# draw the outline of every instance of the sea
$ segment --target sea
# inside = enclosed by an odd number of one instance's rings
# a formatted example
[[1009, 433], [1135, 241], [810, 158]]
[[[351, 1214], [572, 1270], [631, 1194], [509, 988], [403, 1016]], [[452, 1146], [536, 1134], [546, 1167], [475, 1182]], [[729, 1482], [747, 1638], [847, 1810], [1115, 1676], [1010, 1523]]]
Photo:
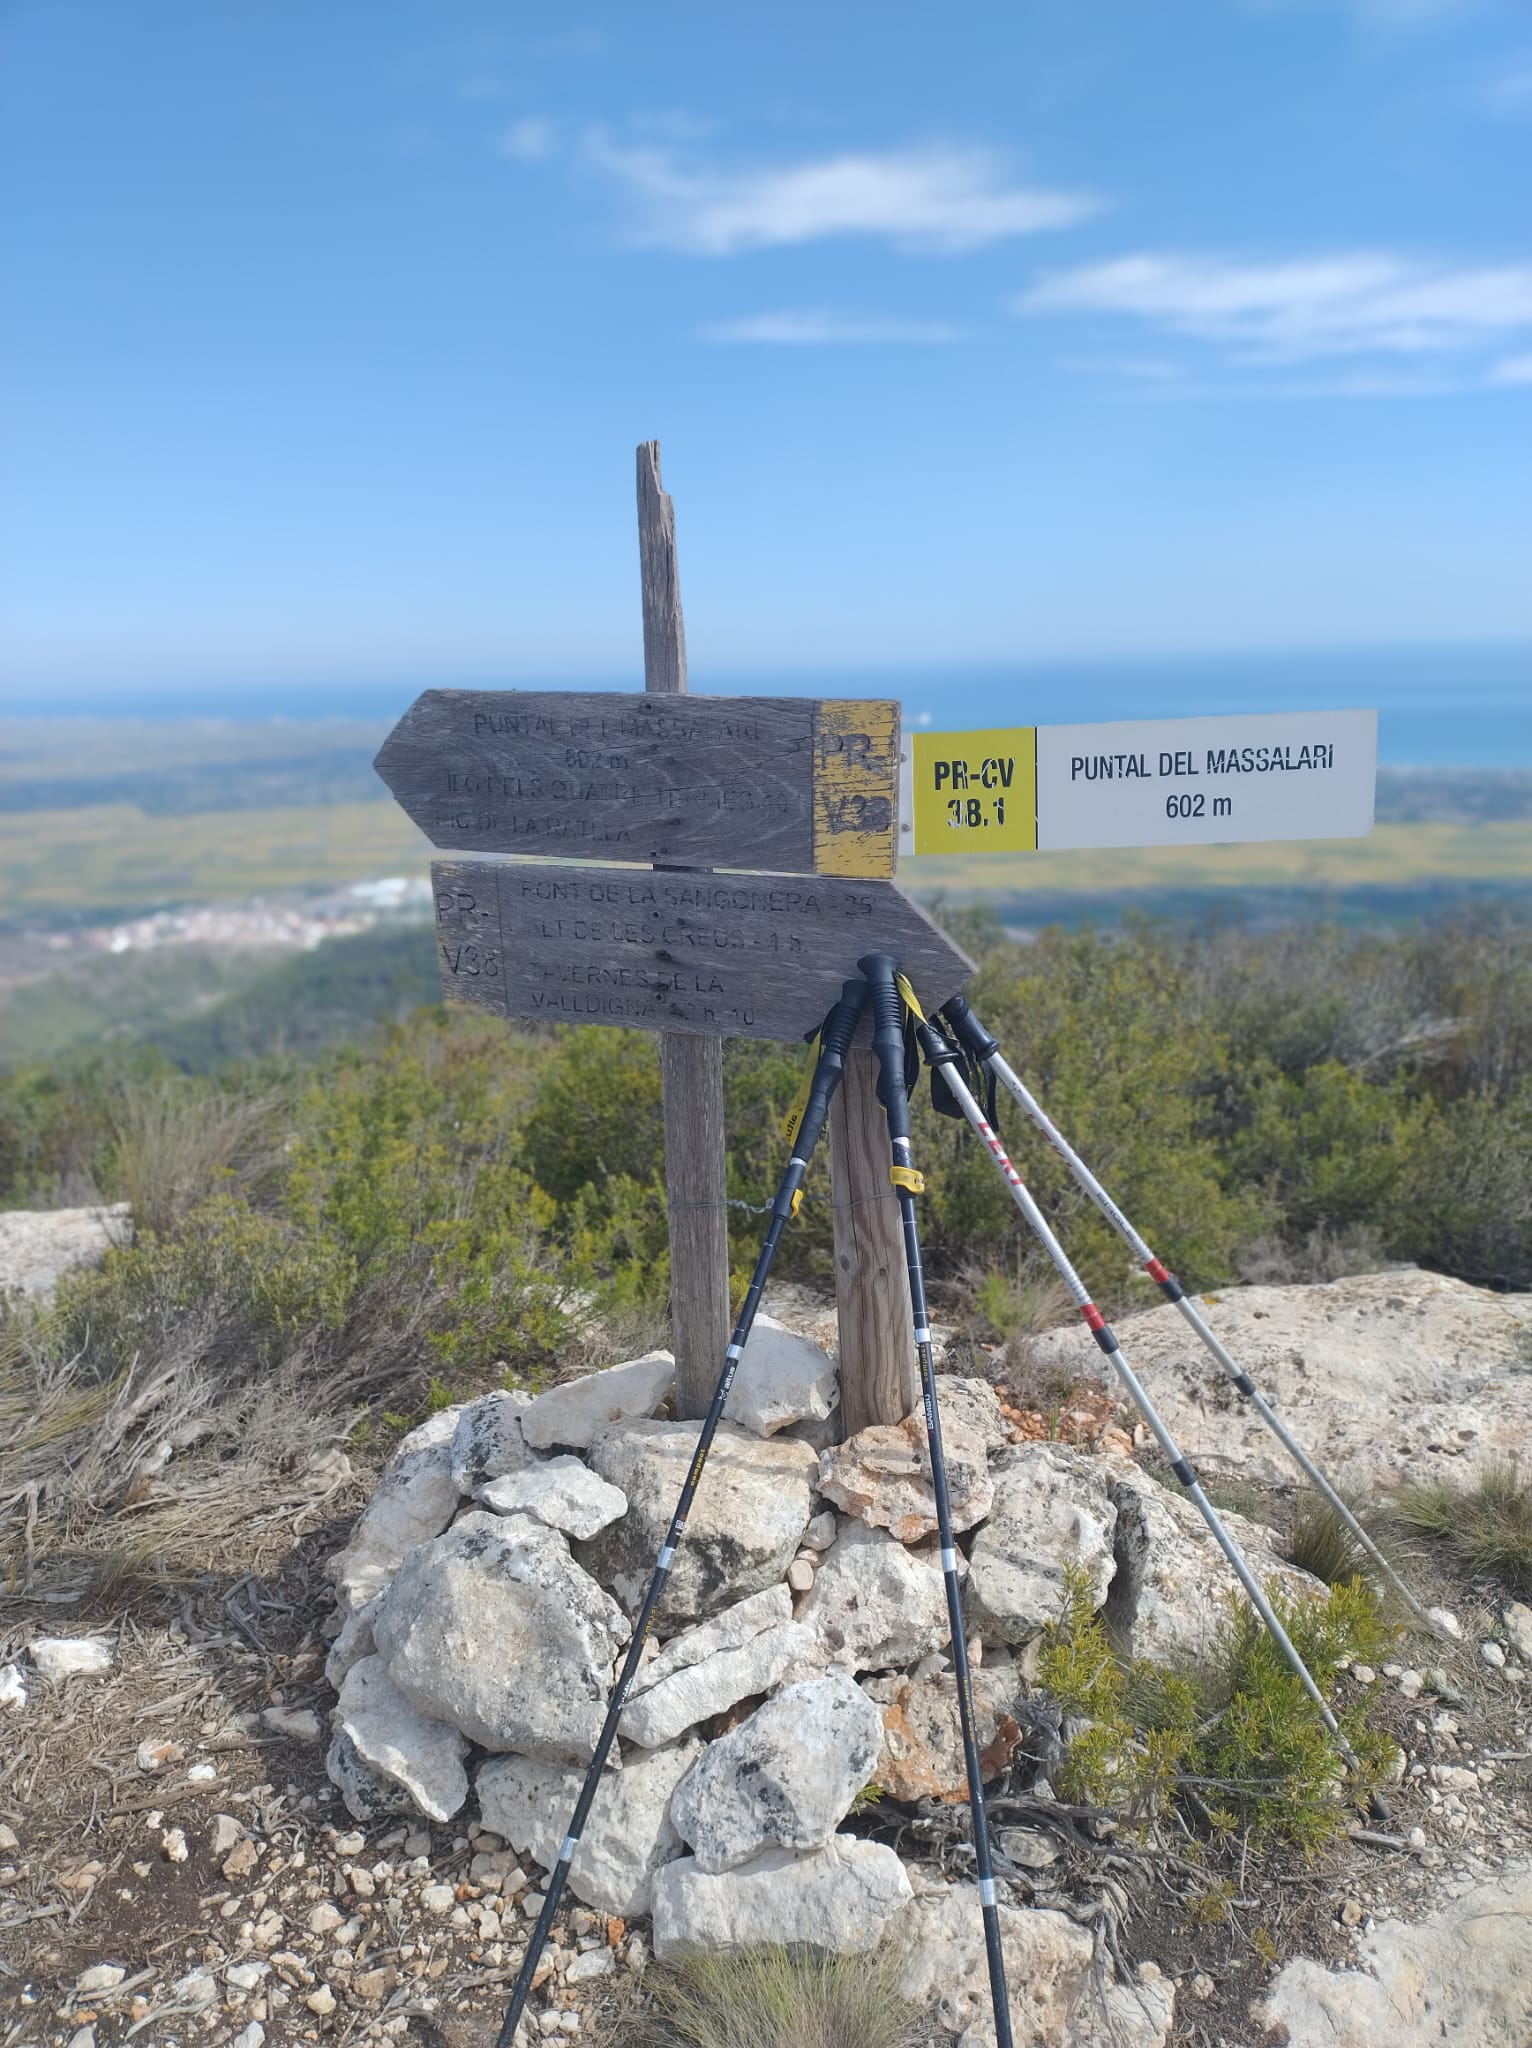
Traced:
[[[1375, 708], [1379, 713], [1379, 759], [1394, 766], [1532, 768], [1532, 650], [1529, 646], [1384, 649], [965, 664], [717, 671], [694, 659], [689, 686], [697, 692], [805, 696], [895, 696], [902, 702], [906, 728], [955, 731], [1004, 726], [1313, 709]], [[323, 716], [393, 720], [426, 687], [640, 689], [638, 672], [571, 677], [509, 672], [502, 675], [417, 674], [362, 683], [309, 679], [186, 688], [12, 692], [0, 708], [14, 715], [308, 720]]]

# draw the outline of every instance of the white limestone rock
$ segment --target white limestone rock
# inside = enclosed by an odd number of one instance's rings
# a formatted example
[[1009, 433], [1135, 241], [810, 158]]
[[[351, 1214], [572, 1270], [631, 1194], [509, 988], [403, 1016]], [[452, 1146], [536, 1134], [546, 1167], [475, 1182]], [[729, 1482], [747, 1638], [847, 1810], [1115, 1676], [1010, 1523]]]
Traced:
[[[816, 1639], [814, 1660], [845, 1671], [880, 1671], [909, 1664], [944, 1645], [951, 1636], [939, 1559], [907, 1548], [893, 1535], [858, 1522], [848, 1522], [820, 1561], [813, 1587], [805, 1597], [797, 1619], [812, 1629]], [[810, 1675], [794, 1670], [788, 1676]]]
[[993, 1456], [1005, 1450], [1010, 1443], [1010, 1428], [1001, 1412], [996, 1391], [988, 1381], [977, 1377], [939, 1374], [937, 1378], [938, 1407], [945, 1437], [952, 1424], [959, 1424], [979, 1437], [987, 1454]]
[[[719, 1426], [687, 1526], [656, 1615], [662, 1628], [702, 1620], [785, 1577], [809, 1518], [818, 1460], [808, 1446], [780, 1437], [763, 1440], [724, 1422]], [[584, 1567], [613, 1590], [631, 1614], [641, 1605], [697, 1446], [700, 1423], [649, 1420], [626, 1423], [597, 1438], [590, 1451], [590, 1465], [628, 1497], [628, 1513], [577, 1552]]]
[[989, 1642], [1022, 1646], [1065, 1613], [1067, 1571], [1085, 1573], [1095, 1607], [1101, 1606], [1117, 1568], [1113, 1550], [1117, 1515], [1100, 1462], [1057, 1445], [1038, 1443], [1011, 1447], [996, 1459], [994, 1500], [990, 1516], [973, 1541], [964, 1607], [970, 1623]]
[[104, 1675], [112, 1669], [114, 1660], [111, 1643], [100, 1637], [38, 1638], [30, 1644], [30, 1656], [37, 1671], [45, 1678], [56, 1683], [71, 1677], [96, 1677]]
[[338, 1693], [349, 1671], [364, 1658], [373, 1655], [376, 1648], [367, 1611], [348, 1614], [330, 1647], [325, 1664], [325, 1675], [328, 1683]]
[[1383, 1918], [1358, 1941], [1357, 1968], [1331, 1968], [1306, 1957], [1287, 1962], [1254, 2008], [1255, 2019], [1274, 2032], [1283, 2029], [1290, 2048], [1443, 2048], [1523, 2048], [1532, 2038], [1532, 1973], [1527, 1964], [1528, 1931], [1532, 1928], [1532, 1863], [1523, 1858], [1437, 1907], [1418, 1924]]
[[397, 1782], [384, 1776], [365, 1762], [350, 1737], [338, 1731], [327, 1752], [326, 1771], [352, 1818], [365, 1826], [415, 1810], [411, 1797]]
[[439, 1822], [449, 1819], [462, 1805], [468, 1793], [468, 1780], [462, 1761], [467, 1745], [457, 1727], [419, 1713], [391, 1679], [380, 1656], [372, 1656], [357, 1663], [346, 1676], [340, 1695], [336, 1722], [364, 1764], [405, 1791], [422, 1813]]
[[801, 1851], [828, 1843], [859, 1791], [870, 1780], [882, 1746], [882, 1714], [848, 1676], [838, 1673], [787, 1687], [729, 1733], [708, 1745], [676, 1788], [670, 1808], [672, 1822], [705, 1873], [733, 1869], [769, 1846]]
[[80, 1267], [99, 1266], [109, 1249], [132, 1242], [131, 1205], [120, 1204], [35, 1211], [13, 1210], [0, 1212], [0, 1298], [12, 1291], [39, 1302], [51, 1298], [61, 1276]]
[[[863, 1690], [878, 1708], [883, 1724], [882, 1750], [870, 1776], [890, 1797], [910, 1803], [921, 1799], [961, 1800], [968, 1794], [955, 1675], [945, 1672], [917, 1676], [898, 1674], [863, 1681]], [[1005, 1770], [1022, 1734], [1013, 1713], [1023, 1686], [1020, 1674], [1009, 1659], [997, 1653], [971, 1674], [983, 1774], [987, 1782]]]
[[694, 1857], [682, 1857], [663, 1866], [654, 1881], [653, 1926], [655, 1954], [660, 1959], [701, 1951], [714, 1952], [775, 1945], [812, 1947], [829, 1953], [860, 1954], [875, 1949], [891, 1918], [911, 1897], [910, 1881], [896, 1853], [885, 1845], [837, 1835], [822, 1848], [806, 1853], [770, 1848], [743, 1865], [722, 1873], [706, 1873]]
[[[649, 1913], [655, 1871], [684, 1851], [667, 1811], [673, 1791], [703, 1747], [695, 1740], [652, 1751], [629, 1750], [620, 1769], [602, 1781], [570, 1870], [570, 1886], [581, 1900], [603, 1914], [628, 1918]], [[476, 1780], [483, 1825], [550, 1871], [556, 1863], [583, 1780], [583, 1771], [546, 1765], [524, 1757], [506, 1756], [483, 1764]]]
[[749, 1697], [768, 1692], [780, 1682], [788, 1667], [813, 1652], [813, 1633], [792, 1621], [789, 1588], [779, 1584], [736, 1604], [715, 1619], [675, 1636], [637, 1675], [619, 1726], [623, 1737], [651, 1748], [672, 1740], [691, 1727]]
[[[820, 1454], [820, 1492], [844, 1512], [872, 1527], [887, 1528], [904, 1543], [915, 1543], [937, 1532], [938, 1523], [924, 1415], [917, 1411], [896, 1425], [872, 1425]], [[953, 1530], [961, 1533], [989, 1514], [994, 1491], [988, 1470], [983, 1438], [955, 1418], [942, 1434]]]
[[[1175, 1666], [1202, 1661], [1211, 1653], [1236, 1597], [1244, 1598], [1240, 1584], [1197, 1509], [1185, 1495], [1172, 1493], [1131, 1463], [1113, 1461], [1110, 1493], [1117, 1512], [1116, 1549], [1117, 1571], [1104, 1608], [1108, 1629], [1125, 1654]], [[1264, 1589], [1292, 1598], [1327, 1599], [1329, 1589], [1276, 1554], [1272, 1533], [1236, 1513], [1222, 1512], [1221, 1519]]]
[[627, 1512], [627, 1495], [588, 1469], [578, 1457], [562, 1455], [490, 1480], [479, 1488], [479, 1498], [494, 1512], [504, 1514], [525, 1513], [572, 1538], [589, 1539]]
[[[1368, 1492], [1441, 1477], [1459, 1486], [1487, 1464], [1527, 1453], [1532, 1441], [1532, 1378], [1523, 1365], [1532, 1316], [1532, 1294], [1504, 1295], [1441, 1275], [1408, 1268], [1342, 1278], [1325, 1284], [1231, 1288], [1199, 1299], [1209, 1323], [1336, 1485]], [[1148, 1384], [1170, 1428], [1199, 1471], [1285, 1487], [1292, 1482], [1292, 1466], [1280, 1445], [1190, 1334], [1177, 1308], [1166, 1303], [1117, 1325], [1124, 1352]], [[1111, 1378], [1089, 1332], [1075, 1323], [1029, 1341], [1037, 1362], [1080, 1377]]]
[[[1142, 1966], [1133, 1985], [1109, 1982], [1099, 1994], [1094, 1973], [1094, 1947], [1090, 1933], [1060, 1912], [1001, 1904], [998, 1912], [1015, 2041], [1057, 2048], [1164, 2048], [1174, 2017], [1174, 1989], [1153, 1965]], [[889, 1946], [902, 1963], [901, 1989], [914, 2003], [931, 2007], [944, 2036], [958, 2036], [957, 2048], [993, 2048], [995, 2038], [978, 1887], [970, 1883], [938, 1887], [915, 1898], [893, 1921], [888, 1931]]]
[[521, 1428], [527, 1445], [545, 1451], [557, 1445], [575, 1449], [588, 1449], [597, 1435], [622, 1423], [653, 1417], [670, 1396], [674, 1381], [674, 1357], [668, 1350], [657, 1350], [638, 1358], [551, 1388], [535, 1397], [521, 1415]]
[[766, 1313], [758, 1313], [739, 1363], [724, 1411], [725, 1419], [763, 1438], [801, 1422], [818, 1423], [827, 1420], [838, 1399], [837, 1366], [824, 1347], [791, 1330]]
[[521, 1418], [534, 1398], [523, 1390], [495, 1391], [464, 1406], [459, 1413], [451, 1444], [451, 1464], [453, 1481], [462, 1496], [474, 1496], [485, 1483], [536, 1464], [537, 1454], [523, 1436]]
[[487, 1750], [513, 1751], [557, 1764], [587, 1762], [599, 1733], [616, 1650], [631, 1632], [619, 1608], [574, 1561], [561, 1534], [526, 1516], [501, 1517], [478, 1510], [461, 1517], [448, 1533], [413, 1550], [371, 1615], [374, 1637], [396, 1685], [422, 1714], [448, 1721]]
[[404, 1438], [353, 1529], [346, 1547], [333, 1559], [330, 1568], [344, 1614], [359, 1613], [384, 1590], [412, 1546], [435, 1537], [448, 1526], [457, 1508], [460, 1494], [452, 1475], [452, 1443], [461, 1409], [448, 1407]]

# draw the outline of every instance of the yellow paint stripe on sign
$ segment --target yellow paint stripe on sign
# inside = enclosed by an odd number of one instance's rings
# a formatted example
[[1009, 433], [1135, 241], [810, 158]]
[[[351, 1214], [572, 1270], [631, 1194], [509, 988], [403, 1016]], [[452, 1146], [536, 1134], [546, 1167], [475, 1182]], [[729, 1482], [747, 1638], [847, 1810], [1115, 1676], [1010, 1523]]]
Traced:
[[896, 810], [900, 745], [899, 706], [891, 700], [819, 700], [815, 713], [813, 805], [814, 870], [819, 874], [855, 878], [888, 878], [894, 874], [896, 847]]
[[910, 765], [909, 798], [905, 830], [901, 834], [903, 850], [917, 854], [1013, 852], [1037, 849], [1036, 727], [953, 733], [912, 735], [906, 749]]

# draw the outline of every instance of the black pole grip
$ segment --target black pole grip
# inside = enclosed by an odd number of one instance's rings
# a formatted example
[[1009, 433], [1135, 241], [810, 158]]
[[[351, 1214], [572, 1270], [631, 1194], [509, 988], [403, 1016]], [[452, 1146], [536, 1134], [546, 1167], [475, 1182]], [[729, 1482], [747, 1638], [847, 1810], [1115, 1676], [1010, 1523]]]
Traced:
[[881, 1066], [877, 1094], [887, 1116], [892, 1141], [908, 1140], [910, 1132], [909, 1105], [904, 1076], [904, 1048], [901, 999], [896, 984], [897, 965], [892, 955], [871, 952], [857, 962], [871, 991], [874, 1010], [873, 1046]]
[[821, 1036], [821, 1047], [793, 1149], [795, 1155], [807, 1162], [820, 1138], [833, 1094], [842, 1077], [844, 1062], [859, 1023], [868, 995], [868, 984], [858, 976], [844, 982], [841, 995], [826, 1017]]
[[963, 1049], [982, 1064], [998, 1050], [998, 1040], [986, 1030], [972, 1010], [965, 997], [958, 995], [948, 1000], [942, 1007], [940, 1014]]

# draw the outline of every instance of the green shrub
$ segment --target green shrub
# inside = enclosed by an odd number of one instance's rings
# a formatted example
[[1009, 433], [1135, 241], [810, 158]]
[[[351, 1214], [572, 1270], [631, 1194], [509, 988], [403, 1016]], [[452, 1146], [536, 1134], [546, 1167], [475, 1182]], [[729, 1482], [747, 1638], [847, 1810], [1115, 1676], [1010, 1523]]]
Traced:
[[1396, 1241], [1407, 1208], [1414, 1162], [1435, 1114], [1432, 1105], [1413, 1099], [1403, 1081], [1379, 1087], [1335, 1061], [1326, 1061], [1294, 1077], [1272, 1073], [1259, 1080], [1250, 1090], [1248, 1120], [1228, 1146], [1225, 1172], [1261, 1189], [1286, 1232], [1298, 1234], [1365, 1221], [1381, 1229], [1387, 1241]]
[[[1217, 1834], [1241, 1828], [1310, 1849], [1343, 1829], [1346, 1811], [1336, 1795], [1343, 1768], [1333, 1739], [1279, 1649], [1248, 1602], [1236, 1601], [1222, 1630], [1213, 1669], [1199, 1676], [1170, 1672], [1140, 1659], [1126, 1665], [1116, 1658], [1083, 1574], [1068, 1575], [1065, 1619], [1043, 1631], [1037, 1681], [1068, 1715], [1084, 1723], [1069, 1743], [1056, 1788], [1066, 1797], [1142, 1818], [1184, 1792], [1195, 1792], [1189, 1813]], [[1279, 1618], [1323, 1693], [1329, 1696], [1343, 1659], [1382, 1661], [1398, 1637], [1364, 1583], [1355, 1579], [1324, 1600], [1272, 1601]], [[1360, 1781], [1348, 1785], [1348, 1798], [1366, 1799], [1393, 1753], [1387, 1740], [1368, 1731], [1355, 1711], [1340, 1720], [1363, 1768]]]

